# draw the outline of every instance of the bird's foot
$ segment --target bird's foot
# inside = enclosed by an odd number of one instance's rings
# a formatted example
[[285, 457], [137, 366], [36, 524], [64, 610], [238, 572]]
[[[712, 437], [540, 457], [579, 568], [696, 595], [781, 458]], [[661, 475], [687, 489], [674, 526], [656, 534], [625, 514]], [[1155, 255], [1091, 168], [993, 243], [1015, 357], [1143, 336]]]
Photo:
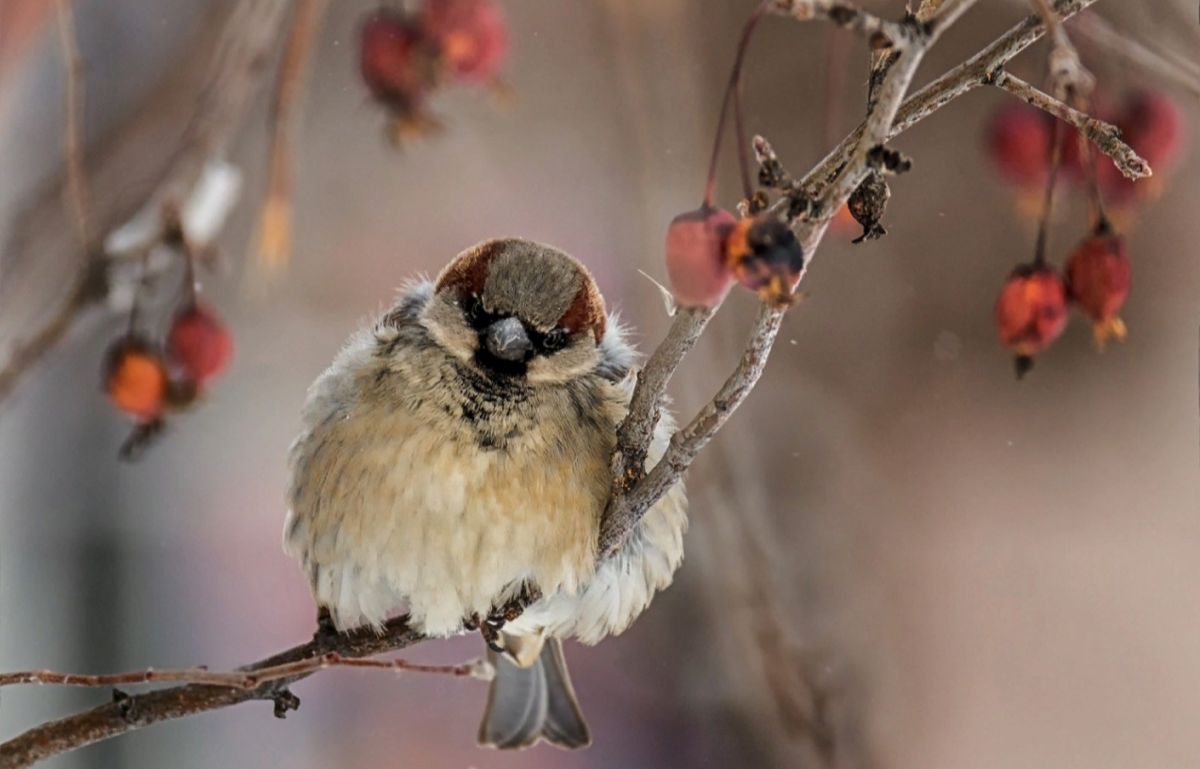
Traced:
[[313, 637], [313, 642], [319, 650], [326, 651], [333, 647], [339, 633], [328, 607], [319, 607], [317, 617], [317, 628]]
[[502, 622], [498, 625], [493, 622], [490, 617], [481, 620], [477, 614], [471, 617], [467, 624], [468, 629], [478, 629], [484, 641], [491, 650], [498, 653], [504, 653], [505, 649], [500, 642], [500, 629], [503, 625]]

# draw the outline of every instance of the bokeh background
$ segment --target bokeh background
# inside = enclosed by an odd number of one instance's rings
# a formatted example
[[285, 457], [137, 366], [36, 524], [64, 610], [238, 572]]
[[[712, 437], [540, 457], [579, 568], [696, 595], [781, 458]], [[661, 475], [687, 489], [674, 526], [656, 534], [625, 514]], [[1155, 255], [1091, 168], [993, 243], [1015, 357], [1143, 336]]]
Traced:
[[[331, 671], [296, 686], [304, 707], [280, 723], [261, 702], [144, 730], [52, 761], [48, 767], [609, 767], [776, 766], [951, 769], [1200, 767], [1200, 430], [1197, 419], [1200, 165], [1191, 151], [1128, 236], [1136, 286], [1126, 310], [1130, 341], [1099, 355], [1079, 317], [1025, 381], [1016, 382], [991, 324], [991, 301], [1010, 268], [1032, 254], [1033, 232], [982, 151], [985, 120], [1009, 96], [981, 88], [898, 139], [917, 169], [894, 182], [885, 240], [851, 247], [851, 230], [830, 233], [804, 285], [810, 297], [789, 316], [761, 386], [691, 472], [692, 525], [678, 581], [629, 632], [598, 647], [566, 650], [596, 743], [577, 755], [544, 748], [506, 756], [472, 746], [485, 686], [451, 678]], [[236, 666], [306, 639], [314, 611], [301, 574], [280, 550], [286, 454], [306, 388], [354, 327], [388, 302], [395, 286], [483, 238], [507, 233], [551, 242], [586, 261], [647, 350], [669, 322], [648, 275], [663, 280], [662, 239], [669, 218], [698, 204], [720, 93], [749, 0], [504, 0], [513, 40], [506, 76], [516, 98], [505, 107], [476, 89], [450, 89], [434, 101], [447, 131], [396, 152], [356, 73], [356, 26], [372, 2], [334, 1], [315, 50], [296, 150], [296, 234], [291, 267], [267, 281], [248, 256], [264, 182], [266, 96], [229, 158], [245, 172], [244, 195], [219, 241], [225, 268], [204, 278], [205, 294], [233, 327], [236, 362], [202, 405], [184, 417], [135, 465], [115, 459], [129, 426], [107, 405], [97, 381], [103, 350], [123, 321], [93, 312], [0, 405], [0, 668], [102, 672], [150, 666]], [[50, 1], [4, 0], [0, 5], [0, 227], [7, 268], [0, 272], [0, 340], [7, 348], [62, 298], [70, 268], [58, 255], [17, 248], [28, 211], [62, 180], [63, 78]], [[198, 0], [77, 0], [79, 44], [86, 63], [88, 160], [95, 160], [127, 126], [187, 104], [211, 29], [233, 3]], [[746, 68], [748, 120], [799, 173], [854, 124], [864, 99], [865, 52], [819, 27], [770, 18], [754, 42]], [[736, 291], [672, 385], [677, 411], [688, 416], [729, 372], [754, 309], [753, 298]], [[1102, 2], [1097, 9], [1142, 42], [1190, 54], [1200, 42], [1200, 21], [1189, 3], [1159, 0], [1130, 7]], [[107, 698], [106, 691], [27, 687], [0, 693], [0, 739]], [[922, 81], [940, 74], [1022, 17], [1023, 3], [981, 2], [925, 61]], [[1084, 57], [1109, 95], [1152, 83], [1154, 78], [1081, 41]], [[1073, 198], [1053, 224], [1050, 255], [1059, 262], [1085, 228], [1082, 204]], [[179, 128], [167, 119], [129, 159], [132, 186], [148, 159], [168, 155]], [[481, 653], [475, 637], [410, 649], [413, 660], [459, 661]], [[1163, 86], [1185, 113], [1190, 141], [1199, 116], [1194, 95]], [[1045, 49], [1036, 45], [1014, 68], [1040, 83]], [[736, 203], [736, 171], [728, 151], [719, 198]], [[832, 76], [830, 42], [850, 50]], [[866, 4], [896, 14], [900, 2]]]

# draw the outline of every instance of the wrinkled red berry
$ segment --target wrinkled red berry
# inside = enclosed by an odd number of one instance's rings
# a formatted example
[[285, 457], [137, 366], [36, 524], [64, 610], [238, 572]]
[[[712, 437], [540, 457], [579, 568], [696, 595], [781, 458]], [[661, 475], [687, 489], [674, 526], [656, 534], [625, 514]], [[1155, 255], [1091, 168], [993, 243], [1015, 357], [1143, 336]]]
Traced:
[[1067, 290], [1070, 297], [1093, 322], [1093, 331], [1097, 344], [1102, 347], [1110, 338], [1123, 341], [1126, 335], [1126, 327], [1118, 314], [1129, 294], [1131, 283], [1131, 269], [1123, 239], [1118, 235], [1109, 231], [1100, 231], [1084, 239], [1071, 254], [1066, 267]]
[[106, 353], [103, 372], [104, 388], [111, 402], [119, 409], [139, 422], [148, 423], [157, 420], [161, 415], [165, 404], [168, 387], [168, 373], [162, 357], [153, 344], [139, 336], [127, 335], [114, 342]]
[[425, 0], [422, 10], [422, 18], [426, 32], [438, 43], [443, 61], [450, 72], [461, 79], [476, 82], [486, 82], [496, 78], [508, 52], [508, 30], [501, 8], [492, 0]]
[[1020, 377], [1032, 364], [1032, 356], [1046, 349], [1064, 330], [1067, 320], [1066, 292], [1064, 282], [1054, 270], [1046, 266], [1022, 265], [1013, 272], [1003, 286], [996, 302], [994, 313], [997, 330], [1002, 344], [1017, 355], [1017, 372]]
[[673, 295], [680, 306], [714, 307], [722, 301], [732, 284], [733, 277], [725, 261], [724, 243], [736, 221], [730, 212], [718, 208], [702, 207], [675, 217], [669, 226], [666, 239], [666, 266]]
[[791, 304], [792, 290], [801, 277], [805, 261], [803, 248], [786, 222], [773, 214], [764, 213], [751, 217], [744, 217], [735, 224], [726, 241], [726, 263], [736, 279], [745, 287], [757, 292], [763, 300], [776, 305]]
[[201, 305], [193, 305], [180, 312], [175, 318], [168, 333], [167, 348], [169, 357], [199, 386], [205, 385], [225, 368], [231, 357], [233, 348], [231, 335], [216, 315], [209, 309]]
[[408, 112], [418, 104], [436, 77], [436, 69], [433, 56], [426, 49], [426, 40], [420, 27], [402, 13], [381, 8], [366, 18], [360, 31], [360, 70], [365, 83], [378, 101], [396, 110]]

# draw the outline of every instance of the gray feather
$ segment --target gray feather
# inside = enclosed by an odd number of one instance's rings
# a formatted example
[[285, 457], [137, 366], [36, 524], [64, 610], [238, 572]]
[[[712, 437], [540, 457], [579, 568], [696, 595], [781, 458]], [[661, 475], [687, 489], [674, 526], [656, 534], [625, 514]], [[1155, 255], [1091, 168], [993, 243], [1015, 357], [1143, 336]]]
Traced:
[[570, 749], [586, 747], [591, 743], [590, 733], [577, 700], [567, 669], [560, 639], [551, 637], [543, 649], [539, 663], [543, 667], [547, 685], [548, 703], [546, 720], [542, 730], [544, 738], [553, 744]]
[[504, 749], [517, 749], [532, 746], [540, 738], [558, 746], [571, 749], [584, 747], [590, 744], [590, 734], [581, 712], [567, 672], [559, 639], [551, 638], [546, 643], [537, 661], [529, 668], [520, 668], [506, 656], [489, 650], [488, 655], [495, 671], [478, 737], [480, 745]]

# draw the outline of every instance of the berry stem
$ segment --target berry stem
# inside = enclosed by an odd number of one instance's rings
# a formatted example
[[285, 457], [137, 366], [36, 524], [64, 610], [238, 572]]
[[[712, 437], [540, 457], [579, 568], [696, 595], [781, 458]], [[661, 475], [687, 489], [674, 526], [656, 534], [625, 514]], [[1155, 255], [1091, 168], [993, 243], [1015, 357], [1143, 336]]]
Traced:
[[[1089, 197], [1090, 213], [1093, 228], [1099, 233], [1110, 230], [1111, 226], [1105, 211], [1102, 195], [1097, 178], [1096, 157], [1090, 142], [1084, 134], [1080, 133], [1078, 139], [1081, 160], [1085, 170]], [[1088, 99], [1076, 93], [1072, 99], [1074, 108], [1082, 112], [1088, 110]]]
[[1054, 192], [1056, 187], [1058, 173], [1062, 157], [1062, 148], [1063, 124], [1061, 120], [1055, 119], [1052, 134], [1049, 167], [1037, 237], [1033, 262], [1036, 267], [1043, 267], [1046, 263], [1045, 254], [1048, 237], [1049, 223], [1053, 212]]
[[741, 82], [741, 70], [747, 48], [754, 29], [769, 8], [769, 0], [766, 0], [758, 6], [749, 18], [743, 28], [729, 80], [723, 98], [707, 176], [703, 204], [703, 208], [711, 208], [714, 202], [718, 161], [728, 112], [732, 103], [734, 107], [738, 149], [739, 166], [744, 195], [748, 199], [753, 195], [753, 189], [749, 168], [749, 145], [746, 135], [741, 102], [742, 91]]

